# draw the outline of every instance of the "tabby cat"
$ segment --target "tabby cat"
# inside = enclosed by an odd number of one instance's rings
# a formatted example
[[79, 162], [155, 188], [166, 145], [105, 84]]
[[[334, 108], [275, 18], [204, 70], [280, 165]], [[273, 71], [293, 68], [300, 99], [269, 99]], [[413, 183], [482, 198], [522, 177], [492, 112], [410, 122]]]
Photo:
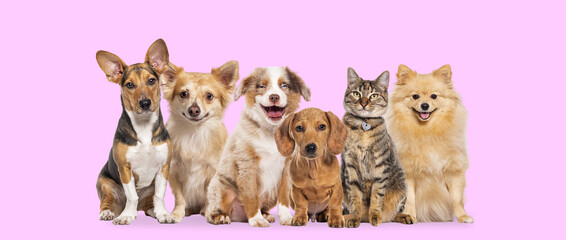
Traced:
[[388, 98], [389, 71], [384, 71], [375, 81], [366, 81], [360, 78], [353, 69], [348, 68], [348, 85], [343, 102], [346, 112], [343, 118], [343, 123], [347, 126], [348, 132], [344, 150], [341, 156], [341, 176], [344, 195], [343, 205], [346, 227], [358, 227], [361, 222], [368, 222], [375, 227], [384, 222], [389, 222], [393, 221], [411, 225], [415, 221], [412, 216], [401, 213], [404, 207], [407, 191], [406, 175], [401, 165], [393, 142], [387, 132], [383, 116], [387, 110]]

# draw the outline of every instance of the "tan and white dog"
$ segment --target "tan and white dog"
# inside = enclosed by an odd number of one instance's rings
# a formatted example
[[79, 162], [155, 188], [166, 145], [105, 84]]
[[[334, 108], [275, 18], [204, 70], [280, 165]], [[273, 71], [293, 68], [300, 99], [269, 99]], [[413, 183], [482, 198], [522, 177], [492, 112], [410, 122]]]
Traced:
[[231, 101], [236, 82], [239, 78], [238, 61], [231, 61], [218, 68], [212, 69], [211, 73], [200, 73], [186, 72], [181, 68], [168, 70], [162, 77], [164, 96], [169, 102], [171, 116], [165, 126], [170, 133], [173, 149], [169, 179], [172, 192], [175, 197], [175, 207], [171, 214], [177, 224], [186, 216], [194, 214], [204, 214], [206, 203], [206, 191], [209, 183], [216, 171], [224, 145], [228, 136], [226, 128], [222, 121], [225, 110]]
[[292, 218], [289, 207], [289, 193], [290, 183], [288, 172], [283, 170], [289, 166], [284, 157], [278, 151], [274, 137], [275, 133], [285, 118], [297, 110], [301, 95], [306, 101], [310, 101], [310, 90], [299, 76], [287, 68], [283, 67], [270, 67], [266, 68], [257, 68], [247, 77], [241, 83], [236, 90], [235, 95], [236, 101], [241, 95], [246, 95], [246, 104], [240, 120], [236, 128], [228, 139], [223, 151], [219, 166], [215, 175], [211, 180], [208, 190], [208, 205], [206, 211], [207, 222], [214, 224], [228, 224], [232, 221], [248, 221], [249, 225], [255, 227], [266, 227], [276, 219], [268, 213], [278, 203], [278, 212], [280, 223], [284, 225], [290, 225]]

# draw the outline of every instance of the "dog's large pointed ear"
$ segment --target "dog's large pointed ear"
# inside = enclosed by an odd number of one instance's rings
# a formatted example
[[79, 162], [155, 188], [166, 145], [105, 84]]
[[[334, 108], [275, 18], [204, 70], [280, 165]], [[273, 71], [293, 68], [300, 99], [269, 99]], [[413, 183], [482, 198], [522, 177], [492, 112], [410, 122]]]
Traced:
[[447, 64], [434, 71], [433, 72], [433, 76], [443, 79], [445, 83], [449, 84], [453, 83], [452, 82], [451, 78], [452, 76], [451, 66]]
[[331, 112], [326, 112], [326, 116], [330, 125], [329, 127], [330, 133], [328, 137], [328, 141], [327, 145], [329, 150], [332, 155], [336, 155], [340, 154], [343, 150], [345, 142], [347, 135], [347, 131], [346, 127], [338, 117]]
[[239, 78], [239, 63], [236, 61], [230, 61], [218, 68], [213, 68], [211, 72], [214, 76], [218, 77], [221, 83], [225, 85], [229, 89], [233, 89], [236, 82]]
[[119, 84], [123, 76], [125, 69], [127, 65], [117, 56], [109, 52], [100, 50], [96, 54], [96, 59], [100, 67], [105, 73], [108, 80], [109, 81], [114, 83]]
[[390, 77], [389, 71], [385, 71], [375, 80], [374, 80], [378, 85], [382, 87], [386, 90], [388, 89], [389, 81], [389, 75]]
[[154, 70], [159, 74], [163, 74], [168, 68], [169, 59], [169, 55], [167, 47], [163, 39], [158, 39], [150, 46], [146, 54], [145, 61], [147, 63], [149, 63], [150, 67]]
[[360, 80], [359, 76], [358, 75], [353, 68], [349, 67], [348, 66], [348, 71], [347, 75], [348, 85], [354, 84], [355, 83]]
[[405, 65], [401, 64], [398, 69], [397, 75], [397, 79], [398, 79], [396, 84], [401, 85], [405, 84], [407, 81], [415, 77], [416, 77], [417, 73]]
[[298, 86], [299, 93], [301, 94], [306, 101], [310, 101], [311, 93], [310, 89], [304, 82], [296, 73], [292, 71], [287, 67], [285, 67], [285, 71], [286, 71], [288, 77], [292, 84]]
[[177, 80], [179, 74], [185, 71], [182, 67], [177, 69], [176, 70], [171, 68], [165, 71], [164, 73], [159, 76], [160, 78], [161, 87], [163, 91], [163, 94], [164, 98], [170, 101], [173, 100], [174, 87]]
[[279, 127], [275, 134], [275, 139], [278, 150], [283, 156], [287, 157], [291, 155], [294, 151], [295, 146], [295, 142], [292, 135], [290, 127], [293, 126], [293, 122], [295, 118], [295, 112], [287, 117]]

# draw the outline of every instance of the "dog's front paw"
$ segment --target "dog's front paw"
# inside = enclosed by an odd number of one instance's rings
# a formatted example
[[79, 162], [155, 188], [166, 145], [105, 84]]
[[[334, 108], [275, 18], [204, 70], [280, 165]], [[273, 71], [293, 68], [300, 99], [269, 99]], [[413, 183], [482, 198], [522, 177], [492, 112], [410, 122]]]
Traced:
[[328, 219], [328, 226], [334, 228], [340, 228], [344, 227], [345, 223], [344, 217], [340, 214], [341, 215], [331, 215]]
[[229, 216], [225, 214], [214, 214], [207, 218], [207, 221], [212, 224], [216, 225], [223, 224], [230, 224], [231, 222], [231, 220]]
[[106, 210], [102, 211], [99, 215], [99, 220], [103, 221], [107, 221], [112, 220], [116, 217], [115, 216], [113, 212], [109, 210]]
[[344, 215], [345, 222], [345, 226], [348, 228], [355, 228], [359, 227], [360, 223], [361, 220], [359, 216], [355, 215], [346, 215], [345, 217]]
[[369, 221], [372, 226], [379, 226], [382, 222], [382, 216], [380, 212], [371, 212], [369, 216]]
[[275, 217], [272, 215], [268, 213], [263, 213], [262, 216], [270, 223], [276, 222], [275, 221]]
[[137, 216], [133, 214], [129, 213], [122, 213], [122, 214], [113, 220], [113, 224], [116, 225], [128, 225], [135, 220]]
[[412, 224], [416, 223], [416, 219], [411, 216], [411, 215], [399, 213], [396, 217], [395, 216], [394, 222], [396, 222], [404, 224]]
[[298, 216], [297, 214], [292, 218], [291, 225], [294, 226], [305, 226], [308, 221], [308, 216], [306, 215]]
[[183, 219], [185, 217], [180, 214], [176, 213], [172, 213], [171, 216], [172, 217], [174, 222], [176, 223], [180, 223]]
[[269, 227], [269, 223], [267, 219], [266, 219], [261, 215], [256, 215], [248, 220], [249, 225], [252, 227]]
[[281, 225], [290, 226], [292, 222], [292, 217], [290, 213], [286, 213], [284, 214], [280, 213], [279, 216], [279, 221]]
[[461, 223], [473, 223], [474, 219], [473, 221], [473, 218], [467, 215], [463, 215], [463, 216], [458, 217], [458, 222]]
[[159, 213], [161, 214], [156, 214], [156, 219], [157, 217], [158, 222], [164, 224], [175, 223], [175, 222], [172, 216], [168, 213]]

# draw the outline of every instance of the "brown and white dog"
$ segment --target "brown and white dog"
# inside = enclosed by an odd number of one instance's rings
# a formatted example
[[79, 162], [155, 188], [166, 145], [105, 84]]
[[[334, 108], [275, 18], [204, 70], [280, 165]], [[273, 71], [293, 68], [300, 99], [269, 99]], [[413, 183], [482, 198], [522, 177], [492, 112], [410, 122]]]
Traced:
[[241, 95], [246, 95], [246, 104], [239, 123], [228, 139], [223, 151], [217, 171], [210, 183], [208, 190], [208, 204], [206, 212], [207, 222], [214, 224], [228, 224], [232, 221], [248, 221], [250, 226], [259, 227], [266, 227], [276, 219], [267, 212], [279, 202], [278, 209], [279, 220], [282, 225], [291, 225], [291, 217], [288, 199], [290, 183], [288, 177], [283, 174], [286, 159], [278, 152], [274, 137], [276, 131], [286, 117], [290, 115], [298, 108], [301, 95], [306, 101], [310, 101], [310, 90], [299, 76], [287, 68], [281, 67], [270, 67], [266, 68], [257, 68], [247, 77], [241, 83], [236, 90], [235, 95], [236, 101]]
[[167, 48], [163, 40], [159, 39], [151, 45], [147, 52], [145, 62], [127, 66], [117, 55], [104, 51], [98, 51], [95, 58], [109, 81], [121, 85], [121, 98], [123, 111], [118, 124], [109, 158], [99, 175], [96, 186], [100, 202], [99, 220], [113, 220], [114, 224], [122, 225], [131, 223], [137, 216], [137, 210], [143, 210], [147, 215], [157, 218], [160, 223], [170, 223], [174, 221], [163, 204], [169, 171], [169, 165], [171, 157], [171, 146], [168, 132], [164, 126], [160, 106], [160, 96], [159, 75], [169, 68]]
[[307, 108], [286, 118], [275, 134], [275, 138], [279, 151], [282, 155], [290, 158], [289, 174], [292, 184], [291, 195], [291, 207], [296, 211], [292, 221], [292, 226], [304, 226], [308, 221], [309, 216], [319, 222], [328, 222], [328, 227], [344, 227], [344, 221], [342, 213], [342, 204], [343, 194], [339, 162], [335, 155], [340, 154], [343, 149], [347, 134], [346, 128], [340, 119], [331, 112], [325, 112], [316, 108]]
[[238, 61], [231, 61], [218, 68], [212, 69], [211, 73], [200, 73], [186, 72], [181, 68], [169, 70], [162, 75], [164, 98], [168, 100], [170, 108], [170, 117], [166, 125], [167, 130], [171, 135], [173, 150], [169, 182], [171, 189], [175, 197], [175, 207], [171, 214], [176, 222], [180, 222], [184, 216], [195, 214], [204, 214], [206, 203], [206, 191], [209, 183], [216, 171], [224, 145], [228, 136], [226, 128], [222, 121], [225, 110], [231, 101], [235, 83], [239, 78]]

